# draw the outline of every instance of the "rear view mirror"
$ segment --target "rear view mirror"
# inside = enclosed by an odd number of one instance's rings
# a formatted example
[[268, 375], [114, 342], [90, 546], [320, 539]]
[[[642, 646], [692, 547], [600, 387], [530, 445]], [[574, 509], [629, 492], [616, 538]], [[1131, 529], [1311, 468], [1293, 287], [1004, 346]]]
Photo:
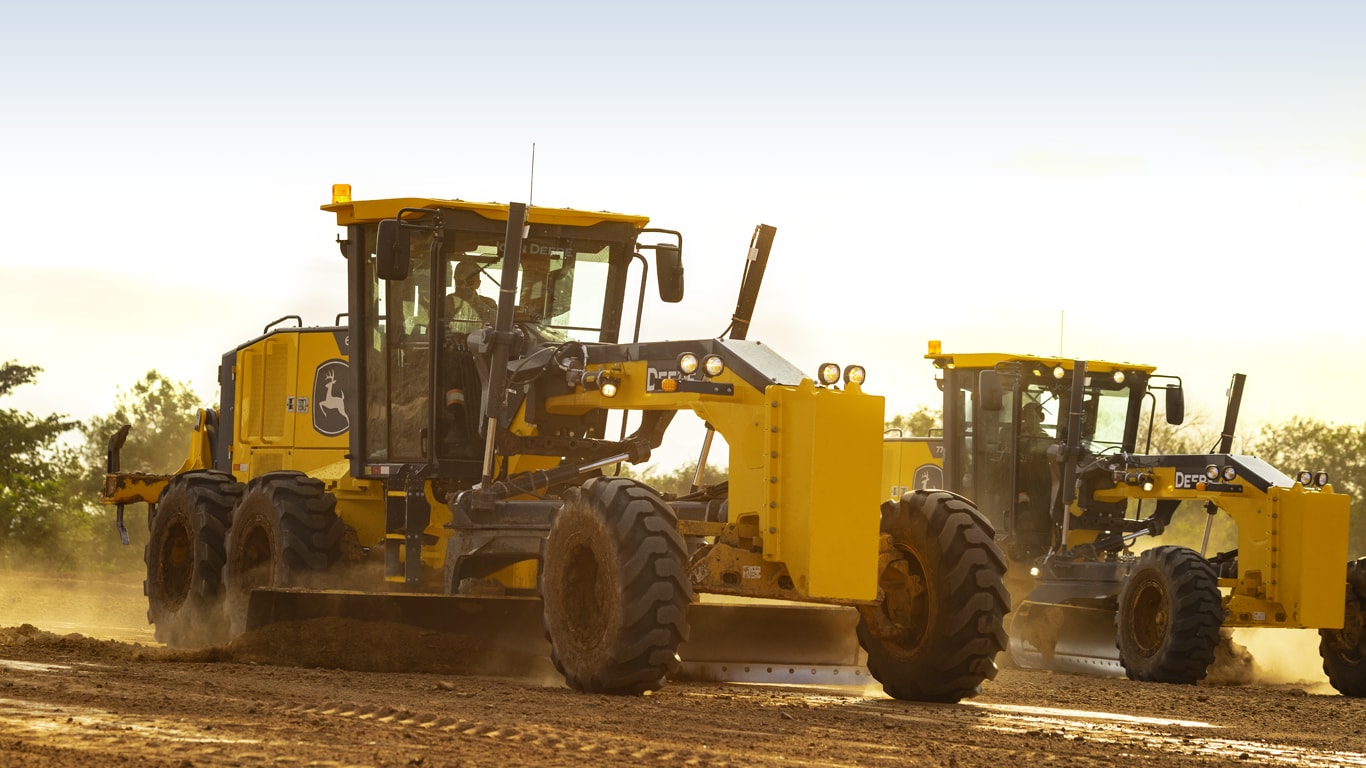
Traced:
[[1167, 423], [1174, 425], [1181, 425], [1184, 421], [1184, 394], [1180, 384], [1167, 384], [1165, 394], [1165, 414]]
[[378, 277], [385, 280], [405, 280], [408, 276], [410, 238], [408, 230], [403, 228], [398, 219], [386, 219], [379, 222], [376, 237], [376, 269]]
[[684, 295], [684, 272], [681, 253], [681, 246], [667, 243], [661, 243], [654, 246], [658, 276], [658, 287], [661, 300], [668, 303], [676, 303], [681, 301]]

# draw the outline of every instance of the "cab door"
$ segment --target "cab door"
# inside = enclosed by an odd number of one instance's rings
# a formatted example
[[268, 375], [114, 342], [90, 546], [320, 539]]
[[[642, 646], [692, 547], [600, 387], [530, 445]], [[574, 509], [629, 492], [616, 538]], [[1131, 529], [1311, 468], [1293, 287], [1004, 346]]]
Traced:
[[432, 449], [434, 366], [433, 282], [429, 245], [419, 233], [413, 236], [407, 250], [408, 266], [406, 278], [386, 280], [378, 276], [374, 251], [375, 226], [352, 225], [348, 243], [351, 296], [352, 353], [361, 416], [353, 422], [351, 449], [354, 476], [390, 474], [382, 465], [429, 463]]

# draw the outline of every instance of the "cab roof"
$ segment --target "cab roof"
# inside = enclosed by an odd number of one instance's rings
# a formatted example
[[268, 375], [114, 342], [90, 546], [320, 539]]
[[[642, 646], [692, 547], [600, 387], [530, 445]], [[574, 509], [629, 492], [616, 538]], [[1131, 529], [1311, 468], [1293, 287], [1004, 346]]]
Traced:
[[[321, 206], [322, 210], [335, 213], [338, 225], [343, 226], [356, 223], [368, 223], [393, 218], [404, 208], [436, 208], [469, 211], [491, 220], [506, 221], [508, 217], [508, 205], [504, 203], [482, 203], [451, 199], [415, 198], [394, 198], [371, 200], [351, 200], [348, 189], [344, 194], [334, 190], [334, 202]], [[603, 222], [623, 222], [634, 225], [635, 229], [643, 229], [650, 219], [645, 216], [600, 211], [592, 212], [572, 209], [528, 206], [527, 211], [528, 223], [535, 224], [578, 226], [589, 226]]]
[[[1050, 368], [1060, 367], [1067, 372], [1073, 369], [1074, 360], [1070, 358], [1026, 355], [994, 352], [974, 353], [946, 353], [933, 349], [924, 357], [933, 361], [936, 368], [954, 368], [991, 369], [1002, 363], [1032, 363]], [[1156, 370], [1156, 366], [1124, 362], [1112, 362], [1096, 360], [1086, 360], [1087, 371], [1110, 373], [1117, 370], [1130, 371], [1139, 371], [1150, 374]]]

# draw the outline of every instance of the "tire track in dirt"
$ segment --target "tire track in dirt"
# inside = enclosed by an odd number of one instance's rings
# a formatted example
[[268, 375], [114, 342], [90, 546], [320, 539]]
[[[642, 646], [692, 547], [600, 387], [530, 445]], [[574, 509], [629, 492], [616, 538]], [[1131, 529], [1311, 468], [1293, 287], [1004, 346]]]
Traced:
[[317, 705], [298, 705], [280, 708], [281, 713], [286, 715], [336, 717], [382, 726], [395, 726], [449, 734], [458, 738], [485, 739], [560, 753], [572, 753], [588, 757], [598, 755], [661, 766], [678, 765], [724, 768], [748, 763], [741, 754], [739, 763], [732, 757], [691, 749], [681, 749], [652, 743], [648, 738], [634, 739], [598, 733], [589, 737], [546, 725], [519, 725], [449, 716], [381, 705], [346, 702], [329, 702]]

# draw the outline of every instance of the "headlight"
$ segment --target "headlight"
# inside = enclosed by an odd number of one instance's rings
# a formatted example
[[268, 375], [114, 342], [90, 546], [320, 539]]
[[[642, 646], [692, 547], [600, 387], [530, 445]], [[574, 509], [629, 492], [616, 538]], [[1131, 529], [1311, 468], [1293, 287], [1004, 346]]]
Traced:
[[1112, 378], [1116, 384], [1122, 384], [1125, 380], [1125, 374], [1122, 370], [1117, 370], [1113, 372]]
[[866, 371], [862, 366], [856, 365], [850, 365], [845, 368], [843, 372], [843, 381], [847, 384], [853, 384], [862, 385], [866, 378]]
[[838, 383], [842, 374], [842, 369], [838, 364], [832, 363], [824, 363], [819, 367], [818, 374], [818, 379], [821, 384], [828, 386]]
[[1145, 492], [1151, 492], [1154, 488], [1154, 483], [1152, 475], [1147, 472], [1135, 472], [1127, 472], [1124, 479], [1128, 485], [1141, 487]]
[[679, 370], [683, 373], [689, 375], [696, 372], [699, 367], [699, 359], [694, 353], [686, 352], [680, 355], [678, 359]]
[[1307, 470], [1302, 470], [1297, 473], [1296, 479], [1301, 485], [1306, 486], [1312, 485], [1313, 480], [1313, 474]]
[[713, 354], [704, 358], [702, 365], [707, 376], [712, 377], [718, 376], [725, 370], [725, 366], [720, 356]]
[[1217, 481], [1220, 476], [1220, 469], [1217, 465], [1211, 464], [1205, 468], [1205, 476], [1210, 481]]
[[1236, 468], [1231, 465], [1223, 467], [1222, 473], [1222, 477], [1225, 482], [1231, 482], [1236, 479], [1237, 473]]
[[1329, 484], [1329, 474], [1325, 471], [1321, 470], [1315, 473], [1314, 483], [1317, 487], [1321, 488]]
[[1066, 374], [1065, 370], [1064, 370], [1060, 364], [1052, 369], [1052, 374], [1054, 378], [1060, 380], [1064, 378]]
[[620, 380], [617, 376], [604, 370], [601, 370], [587, 374], [583, 382], [585, 389], [598, 389], [606, 397], [611, 398], [616, 396], [619, 390]]

